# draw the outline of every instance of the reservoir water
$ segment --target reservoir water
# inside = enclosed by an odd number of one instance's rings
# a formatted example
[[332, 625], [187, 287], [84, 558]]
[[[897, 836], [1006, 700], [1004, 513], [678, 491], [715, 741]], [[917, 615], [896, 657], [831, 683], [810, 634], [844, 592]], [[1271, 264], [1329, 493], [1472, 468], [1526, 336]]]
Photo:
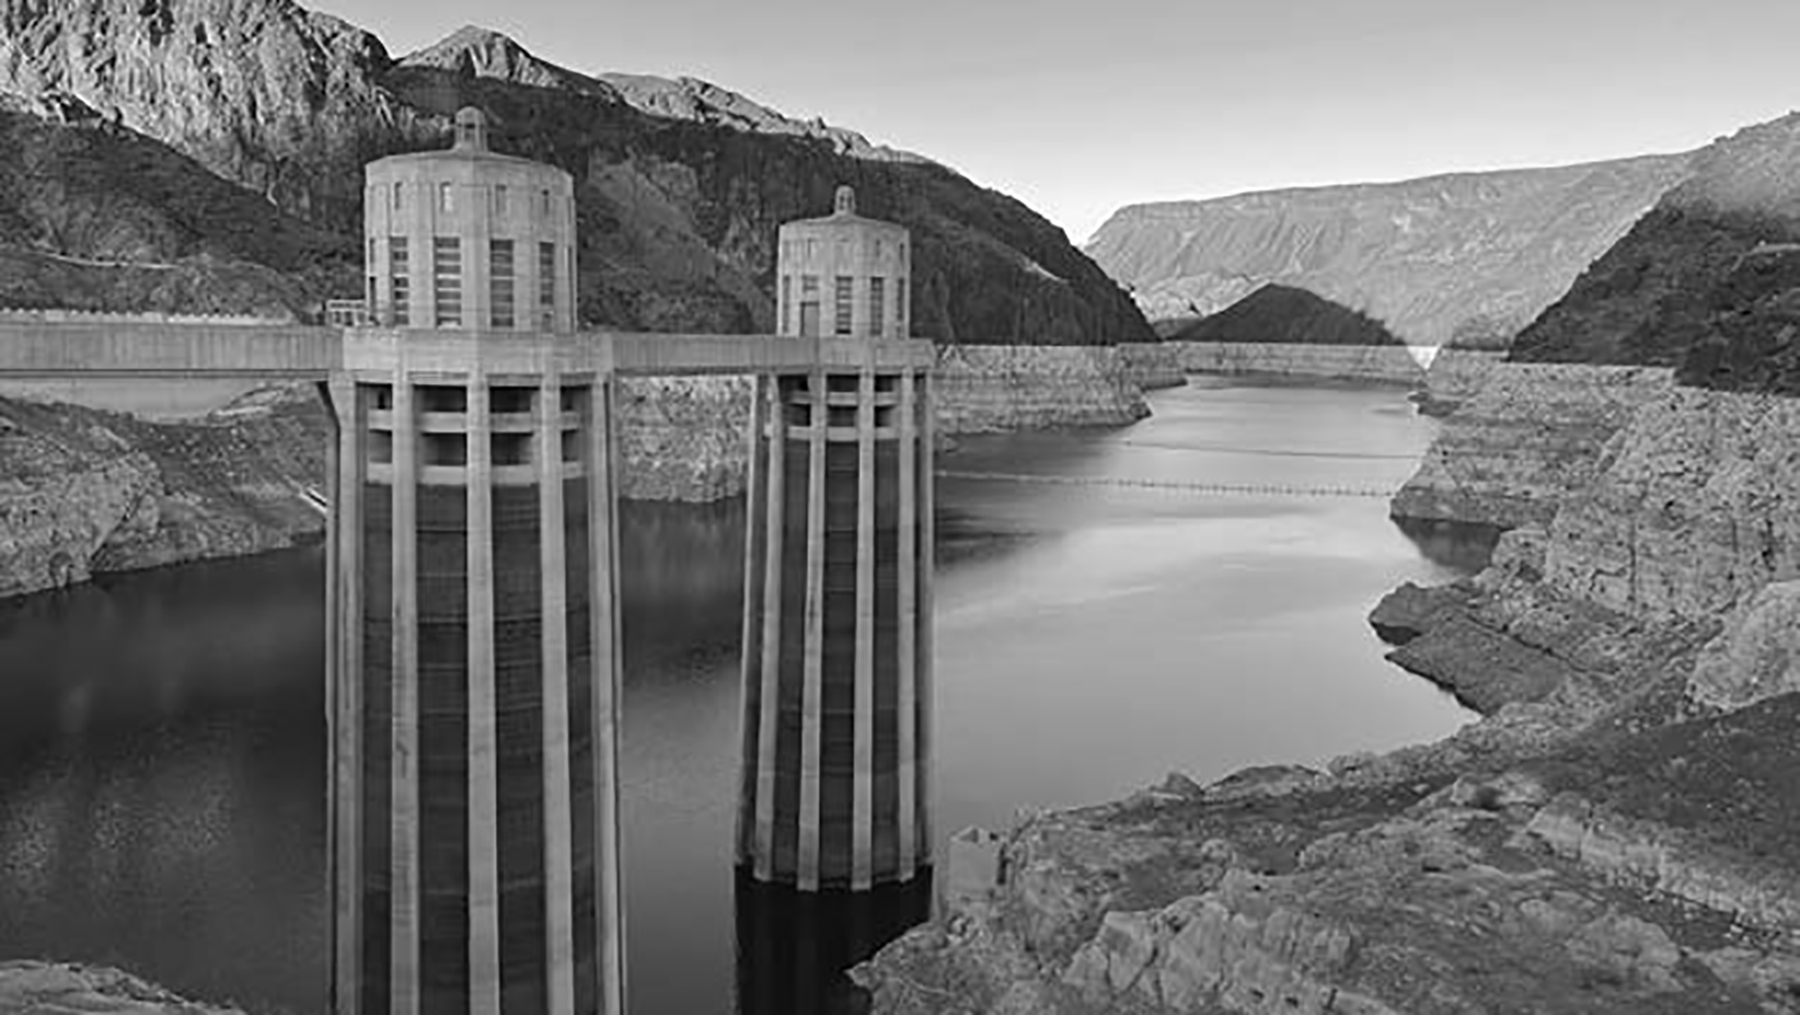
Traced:
[[[1249, 764], [1323, 761], [1334, 755], [1439, 738], [1471, 717], [1437, 690], [1387, 664], [1363, 617], [1398, 582], [1443, 580], [1465, 559], [1433, 547], [1436, 564], [1389, 520], [1383, 498], [1202, 494], [1176, 484], [1394, 488], [1409, 475], [1434, 432], [1396, 389], [1270, 387], [1202, 378], [1152, 397], [1156, 416], [1126, 429], [966, 438], [939, 468], [989, 477], [940, 479], [936, 721], [937, 839], [971, 823], [1003, 829], [1019, 809], [1103, 802], [1182, 771], [1203, 782]], [[89, 586], [0, 604], [0, 958], [58, 958], [119, 965], [185, 993], [271, 1015], [323, 1011], [325, 927], [322, 552], [314, 549], [109, 578]], [[630, 1010], [637, 1015], [741, 1011], [762, 1015], [854, 1010], [855, 998], [835, 971], [918, 918], [926, 900], [917, 891], [858, 901], [798, 898], [737, 883], [730, 857], [736, 763], [742, 505], [737, 501], [703, 507], [629, 504], [623, 514], [626, 662], [623, 777]]]

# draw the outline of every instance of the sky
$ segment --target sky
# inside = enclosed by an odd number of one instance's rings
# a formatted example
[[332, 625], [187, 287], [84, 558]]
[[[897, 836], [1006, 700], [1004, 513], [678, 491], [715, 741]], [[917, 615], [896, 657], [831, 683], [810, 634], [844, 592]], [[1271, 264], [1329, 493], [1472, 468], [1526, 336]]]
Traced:
[[467, 23], [502, 31], [543, 59], [583, 72], [621, 71], [704, 78], [785, 113], [854, 129], [873, 141], [924, 154], [1035, 208], [1081, 244], [1114, 210], [1131, 203], [1213, 197], [1280, 187], [1393, 180], [1446, 172], [1560, 164], [1686, 150], [1800, 107], [1800, 69], [1791, 50], [1800, 33], [1800, 0], [909, 0], [881, 4], [836, 0], [299, 0], [374, 32], [396, 57], [430, 44]]

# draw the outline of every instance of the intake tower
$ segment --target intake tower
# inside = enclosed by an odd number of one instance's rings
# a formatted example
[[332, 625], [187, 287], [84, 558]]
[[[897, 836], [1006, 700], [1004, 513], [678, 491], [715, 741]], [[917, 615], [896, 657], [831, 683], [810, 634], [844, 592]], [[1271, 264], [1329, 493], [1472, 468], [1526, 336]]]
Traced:
[[329, 385], [339, 425], [330, 567], [331, 852], [333, 1012], [366, 1015], [585, 1013], [623, 1011], [616, 771], [619, 656], [610, 373], [596, 371], [574, 336], [573, 181], [561, 169], [489, 152], [482, 113], [466, 108], [456, 115], [454, 148], [380, 159], [366, 167], [367, 294], [374, 327], [353, 329]]
[[[743, 761], [737, 857], [756, 879], [811, 890], [907, 881], [930, 864], [929, 816], [932, 559], [932, 415], [929, 367], [878, 367], [872, 354], [860, 367], [826, 366], [759, 377], [754, 404], [749, 491], [743, 672]], [[778, 335], [797, 340], [827, 337], [871, 343], [906, 337], [910, 259], [907, 229], [856, 214], [854, 192], [841, 186], [833, 215], [782, 226], [777, 267]]]

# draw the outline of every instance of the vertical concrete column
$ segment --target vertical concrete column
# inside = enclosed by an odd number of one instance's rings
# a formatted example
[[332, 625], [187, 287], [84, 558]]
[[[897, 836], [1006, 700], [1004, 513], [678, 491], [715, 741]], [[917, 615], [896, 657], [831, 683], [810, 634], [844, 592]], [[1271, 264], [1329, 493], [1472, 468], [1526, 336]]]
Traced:
[[498, 838], [498, 740], [496, 691], [494, 569], [490, 396], [486, 379], [476, 372], [468, 385], [466, 411], [468, 438], [466, 475], [468, 636], [468, 756], [470, 1015], [499, 1015], [501, 1000], [499, 847]]
[[624, 931], [620, 889], [620, 838], [618, 824], [619, 706], [621, 702], [622, 648], [619, 637], [618, 532], [613, 464], [616, 460], [615, 425], [616, 381], [610, 373], [596, 377], [589, 402], [587, 470], [589, 479], [590, 611], [593, 678], [593, 702], [596, 876], [598, 896], [595, 909], [601, 1015], [623, 1015], [625, 994], [623, 950]]
[[870, 366], [865, 365], [857, 381], [857, 497], [854, 680], [854, 771], [852, 829], [851, 889], [864, 891], [872, 885], [874, 819], [875, 629], [875, 412], [874, 375]]
[[744, 584], [744, 600], [740, 644], [740, 782], [734, 842], [734, 851], [739, 862], [754, 856], [756, 787], [760, 774], [758, 764], [762, 686], [761, 667], [763, 613], [767, 606], [762, 599], [766, 544], [766, 514], [767, 458], [765, 430], [767, 426], [769, 376], [757, 375], [753, 380], [751, 419], [748, 431]]
[[392, 562], [394, 715], [393, 720], [391, 843], [392, 852], [391, 1015], [419, 1015], [419, 935], [420, 901], [418, 859], [419, 802], [418, 797], [418, 684], [417, 519], [418, 447], [416, 411], [404, 348], [393, 378], [393, 517]]
[[809, 376], [810, 416], [804, 640], [803, 710], [801, 748], [801, 786], [798, 827], [798, 888], [807, 891], [817, 890], [819, 883], [821, 823], [820, 816], [821, 786], [824, 608], [826, 446], [829, 420], [827, 385], [823, 370], [815, 369]]
[[935, 797], [935, 780], [933, 759], [934, 672], [935, 496], [935, 383], [931, 373], [925, 372], [921, 376], [920, 494], [919, 605], [920, 614], [917, 679], [918, 683], [917, 757], [920, 770], [917, 777], [917, 791], [920, 797], [917, 809], [918, 853], [921, 862], [929, 863], [934, 843], [930, 807]]
[[771, 376], [766, 381], [767, 405], [766, 466], [767, 490], [764, 511], [764, 554], [762, 563], [763, 603], [760, 669], [761, 693], [759, 701], [756, 769], [754, 857], [756, 878], [767, 881], [773, 876], [775, 805], [781, 631], [784, 619], [782, 612], [782, 566], [785, 522], [787, 418], [780, 376]]
[[918, 486], [919, 394], [915, 373], [910, 369], [901, 374], [899, 400], [895, 414], [898, 421], [898, 502], [897, 569], [898, 641], [897, 736], [899, 755], [897, 771], [899, 876], [903, 881], [913, 876], [918, 859], [916, 692], [919, 654], [918, 561], [920, 491]]
[[565, 565], [565, 516], [561, 440], [561, 383], [554, 370], [548, 370], [541, 379], [537, 397], [535, 462], [539, 496], [543, 696], [543, 754], [548, 993], [548, 1015], [574, 1015], [574, 976], [572, 819], [566, 576]]
[[332, 994], [330, 1002], [333, 1015], [354, 1015], [359, 1006], [361, 985], [362, 902], [361, 813], [363, 792], [362, 743], [363, 704], [362, 699], [362, 501], [367, 439], [366, 401], [352, 377], [338, 373], [329, 381], [330, 403], [337, 426], [331, 463], [330, 528], [327, 569], [328, 596], [331, 603], [327, 636], [328, 679], [333, 687], [329, 732], [332, 770], [330, 774], [331, 852], [329, 867], [332, 904]]

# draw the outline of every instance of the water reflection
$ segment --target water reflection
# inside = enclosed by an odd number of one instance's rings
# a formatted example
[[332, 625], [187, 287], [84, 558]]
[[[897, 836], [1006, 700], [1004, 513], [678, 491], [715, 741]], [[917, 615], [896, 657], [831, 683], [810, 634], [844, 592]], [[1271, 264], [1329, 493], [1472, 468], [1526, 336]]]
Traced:
[[904, 884], [883, 886], [867, 892], [834, 891], [811, 893], [760, 883], [740, 867], [735, 876], [735, 897], [738, 1015], [859, 1015], [869, 1010], [869, 997], [842, 972], [873, 955], [880, 947], [929, 916], [932, 896], [930, 872]]
[[1393, 523], [1418, 549], [1422, 556], [1433, 563], [1463, 573], [1478, 572], [1487, 566], [1500, 535], [1506, 530], [1501, 526], [1476, 523], [1408, 518], [1392, 518]]

